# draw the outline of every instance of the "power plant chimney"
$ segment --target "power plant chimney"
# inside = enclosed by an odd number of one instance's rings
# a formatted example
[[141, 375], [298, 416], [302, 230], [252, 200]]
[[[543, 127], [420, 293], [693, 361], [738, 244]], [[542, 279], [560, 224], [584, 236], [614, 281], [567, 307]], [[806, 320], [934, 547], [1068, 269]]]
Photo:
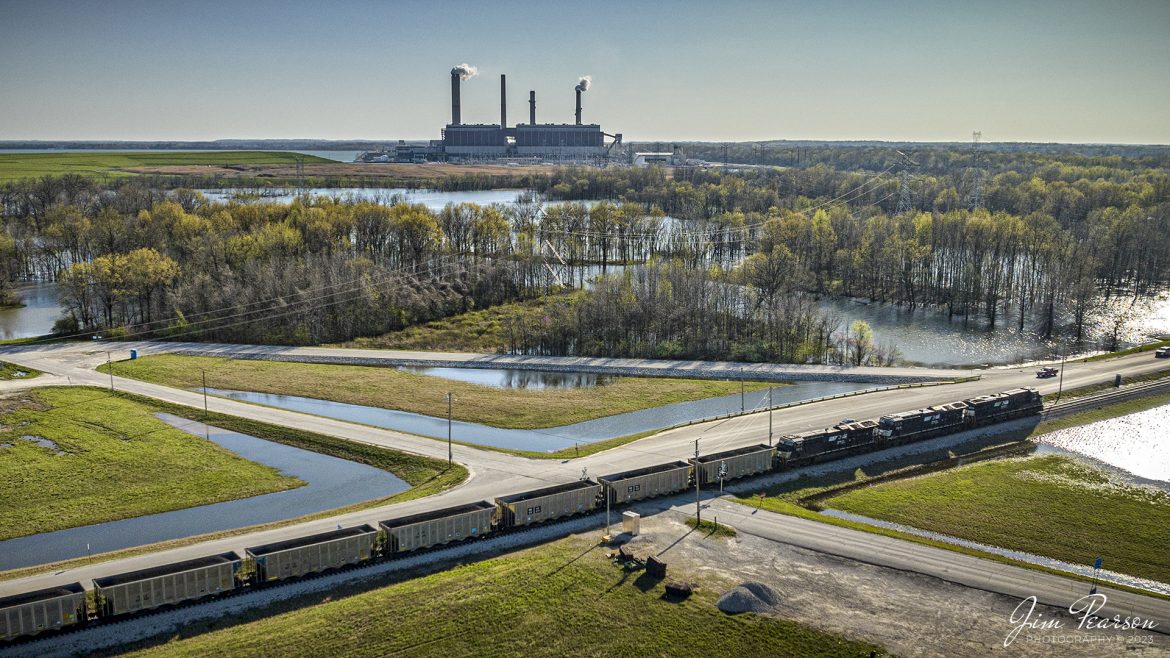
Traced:
[[507, 128], [506, 111], [506, 78], [505, 74], [500, 74], [500, 81], [501, 105], [501, 129]]
[[529, 105], [530, 103], [530, 125], [536, 125], [536, 108], [535, 91], [530, 89]]
[[581, 115], [582, 111], [581, 104], [581, 99], [582, 89], [578, 86], [576, 89], [576, 102], [575, 119], [576, 125], [581, 125]]
[[461, 123], [460, 104], [460, 76], [457, 70], [452, 70], [451, 75], [452, 118], [452, 124], [457, 125]]

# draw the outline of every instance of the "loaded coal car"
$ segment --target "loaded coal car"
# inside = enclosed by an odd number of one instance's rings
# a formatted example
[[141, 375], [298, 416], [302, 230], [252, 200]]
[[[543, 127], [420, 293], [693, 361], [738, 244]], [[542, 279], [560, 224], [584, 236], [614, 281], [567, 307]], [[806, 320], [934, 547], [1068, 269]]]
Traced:
[[383, 521], [379, 524], [387, 535], [386, 554], [391, 555], [490, 534], [496, 506], [485, 501], [479, 501], [474, 503], [416, 514]]
[[167, 605], [173, 605], [219, 594], [236, 589], [236, 576], [241, 564], [239, 556], [232, 551], [222, 554], [94, 579], [96, 610], [98, 616], [105, 617], [131, 613]]
[[955, 432], [963, 428], [965, 410], [967, 406], [965, 402], [955, 402], [917, 410], [882, 416], [878, 422], [877, 435], [878, 442], [884, 445], [911, 442]]
[[580, 480], [574, 482], [496, 498], [496, 503], [499, 509], [498, 524], [500, 528], [521, 527], [563, 517], [591, 511], [597, 507], [602, 489], [601, 485], [589, 480]]
[[787, 466], [834, 459], [853, 453], [871, 449], [875, 440], [875, 433], [878, 423], [872, 419], [840, 424], [826, 429], [809, 431], [781, 438], [777, 446], [777, 458], [780, 463]]
[[292, 578], [358, 563], [371, 559], [379, 532], [367, 524], [356, 527], [341, 529], [245, 549], [247, 554], [255, 561], [255, 580], [261, 583], [274, 580]]
[[619, 473], [598, 478], [598, 482], [603, 486], [611, 504], [625, 503], [652, 497], [672, 494], [689, 488], [691, 467], [687, 462], [677, 461]]
[[761, 444], [705, 455], [689, 460], [695, 468], [695, 474], [701, 485], [720, 481], [720, 470], [724, 471], [723, 480], [728, 481], [772, 470], [775, 453], [775, 448]]
[[0, 641], [6, 641], [22, 636], [34, 635], [41, 632], [69, 627], [86, 621], [86, 591], [80, 583], [72, 583], [66, 585], [0, 598]]
[[1035, 388], [1023, 387], [999, 393], [975, 397], [966, 400], [965, 421], [968, 425], [978, 426], [1039, 413], [1043, 408], [1043, 398]]

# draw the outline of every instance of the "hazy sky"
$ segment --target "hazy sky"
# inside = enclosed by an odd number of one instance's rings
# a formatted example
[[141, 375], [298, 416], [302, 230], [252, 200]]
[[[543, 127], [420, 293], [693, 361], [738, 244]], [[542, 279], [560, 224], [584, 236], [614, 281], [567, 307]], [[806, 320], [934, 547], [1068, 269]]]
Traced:
[[595, 86], [584, 95], [584, 119], [635, 140], [855, 139], [965, 141], [978, 129], [987, 141], [1170, 143], [1170, 0], [1059, 1], [799, 2], [607, 2], [603, 1], [349, 2], [0, 0], [0, 139], [435, 138], [450, 116], [449, 68], [464, 61], [479, 67], [480, 75], [463, 84], [463, 121], [498, 122], [500, 72], [509, 75], [509, 123], [527, 121], [527, 90], [537, 90], [538, 122], [572, 122], [574, 85], [581, 74], [592, 74]]

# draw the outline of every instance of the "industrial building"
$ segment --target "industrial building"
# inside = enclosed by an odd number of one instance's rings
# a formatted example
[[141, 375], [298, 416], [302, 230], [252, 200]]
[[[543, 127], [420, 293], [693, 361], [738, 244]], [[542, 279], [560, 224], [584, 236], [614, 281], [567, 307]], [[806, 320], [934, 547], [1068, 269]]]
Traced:
[[500, 76], [500, 124], [463, 124], [460, 95], [462, 82], [475, 74], [474, 66], [460, 65], [451, 69], [451, 120], [442, 131], [441, 139], [432, 141], [427, 145], [412, 145], [401, 143], [392, 151], [366, 154], [363, 159], [370, 161], [416, 162], [430, 160], [466, 161], [512, 158], [520, 159], [589, 162], [598, 162], [617, 155], [615, 148], [622, 142], [622, 135], [605, 133], [598, 124], [582, 124], [582, 93], [588, 90], [590, 81], [587, 75], [575, 87], [575, 124], [538, 124], [536, 118], [536, 91], [529, 91], [529, 122], [509, 126], [507, 119], [507, 83], [505, 74]]

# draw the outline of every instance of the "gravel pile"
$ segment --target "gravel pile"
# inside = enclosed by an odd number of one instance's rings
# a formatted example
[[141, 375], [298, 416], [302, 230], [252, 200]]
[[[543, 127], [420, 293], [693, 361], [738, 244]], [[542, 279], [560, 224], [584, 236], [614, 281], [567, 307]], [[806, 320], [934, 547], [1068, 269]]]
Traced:
[[780, 602], [779, 593], [768, 585], [757, 582], [746, 582], [725, 593], [717, 602], [718, 609], [729, 614], [736, 614], [746, 612], [762, 613], [770, 610]]

